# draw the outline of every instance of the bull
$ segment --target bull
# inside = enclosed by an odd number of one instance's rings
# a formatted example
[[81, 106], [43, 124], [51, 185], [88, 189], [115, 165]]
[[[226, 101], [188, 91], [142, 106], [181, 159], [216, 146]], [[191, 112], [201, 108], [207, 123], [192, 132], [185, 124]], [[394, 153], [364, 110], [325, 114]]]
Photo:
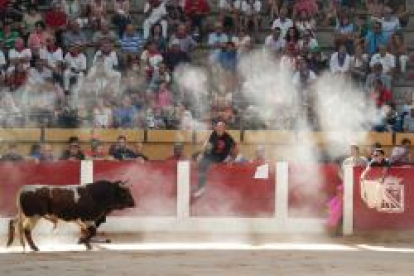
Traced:
[[121, 181], [110, 182], [106, 180], [102, 180], [84, 185], [55, 186], [41, 185], [27, 185], [22, 187], [19, 191], [17, 197], [17, 208], [18, 212], [17, 216], [9, 221], [9, 230], [7, 246], [9, 246], [13, 243], [16, 229], [23, 249], [25, 249], [25, 239], [33, 251], [39, 251], [33, 240], [31, 233], [40, 219], [45, 219], [54, 223], [55, 228], [58, 221], [74, 222], [80, 227], [81, 235], [79, 243], [85, 245], [88, 250], [92, 248], [90, 243], [92, 238], [96, 235], [97, 228], [106, 220], [106, 216], [113, 211], [135, 207], [135, 202], [130, 190], [126, 183]]

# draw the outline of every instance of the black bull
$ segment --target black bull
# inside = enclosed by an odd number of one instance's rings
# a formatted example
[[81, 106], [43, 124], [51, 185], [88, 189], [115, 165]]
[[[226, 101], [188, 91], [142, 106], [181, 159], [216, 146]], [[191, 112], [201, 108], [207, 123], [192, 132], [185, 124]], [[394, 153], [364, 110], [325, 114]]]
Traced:
[[79, 226], [82, 233], [78, 243], [83, 243], [88, 249], [92, 248], [90, 244], [91, 238], [95, 236], [97, 227], [106, 220], [106, 217], [110, 212], [127, 208], [131, 208], [135, 206], [135, 202], [130, 190], [124, 182], [118, 181], [114, 182], [103, 180], [84, 185], [58, 186], [36, 185], [28, 185], [21, 188], [17, 196], [17, 201], [18, 215], [9, 221], [9, 236], [7, 246], [10, 246], [13, 242], [15, 233], [17, 229], [21, 245], [25, 248], [25, 239], [32, 250], [38, 251], [38, 247], [34, 244], [31, 233], [39, 220], [43, 218], [52, 222], [56, 225], [59, 219], [68, 222], [76, 222]]

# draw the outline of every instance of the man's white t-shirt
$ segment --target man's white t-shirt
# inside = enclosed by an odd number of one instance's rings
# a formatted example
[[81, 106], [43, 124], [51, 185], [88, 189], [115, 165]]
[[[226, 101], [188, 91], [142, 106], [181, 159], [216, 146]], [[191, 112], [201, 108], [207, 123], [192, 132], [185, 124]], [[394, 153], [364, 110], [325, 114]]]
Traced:
[[374, 64], [381, 63], [383, 68], [383, 73], [389, 73], [392, 69], [396, 67], [396, 63], [395, 56], [389, 53], [386, 53], [385, 56], [381, 56], [381, 54], [379, 53], [377, 53], [372, 56], [370, 64], [371, 68]]

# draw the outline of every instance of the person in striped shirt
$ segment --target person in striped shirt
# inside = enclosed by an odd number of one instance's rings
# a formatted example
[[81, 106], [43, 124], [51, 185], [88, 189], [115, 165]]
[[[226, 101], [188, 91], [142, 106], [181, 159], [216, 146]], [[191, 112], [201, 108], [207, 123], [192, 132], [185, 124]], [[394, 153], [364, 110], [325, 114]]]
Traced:
[[126, 28], [126, 30], [123, 36], [120, 40], [121, 49], [124, 53], [129, 54], [138, 54], [142, 49], [145, 41], [144, 40], [138, 32], [136, 32], [134, 26], [130, 23]]

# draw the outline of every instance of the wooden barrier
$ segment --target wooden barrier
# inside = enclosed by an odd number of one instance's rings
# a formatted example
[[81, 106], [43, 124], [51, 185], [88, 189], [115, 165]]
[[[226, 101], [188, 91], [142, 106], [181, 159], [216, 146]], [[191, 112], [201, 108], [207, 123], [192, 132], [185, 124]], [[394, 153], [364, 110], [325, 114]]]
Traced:
[[83, 129], [45, 129], [45, 142], [67, 142], [71, 136], [77, 136], [81, 142], [89, 142], [92, 138], [96, 138], [103, 142], [116, 142], [117, 138], [121, 135], [126, 136], [128, 142], [142, 142], [144, 139], [144, 131], [140, 130], [109, 129], [89, 129], [87, 128]]
[[147, 140], [145, 141], [152, 143], [173, 143], [177, 142], [188, 143], [192, 143], [193, 141], [193, 132], [189, 131], [171, 130], [149, 130], [147, 133]]
[[39, 142], [41, 138], [41, 130], [35, 128], [31, 129], [25, 128], [26, 129], [11, 128], [8, 128], [4, 129], [0, 129], [0, 140], [3, 142]]
[[272, 144], [270, 145], [279, 144], [292, 144], [296, 142], [296, 133], [294, 132], [272, 131], [270, 130], [268, 131], [245, 131], [243, 137], [243, 142], [247, 144], [260, 144], [267, 145]]

